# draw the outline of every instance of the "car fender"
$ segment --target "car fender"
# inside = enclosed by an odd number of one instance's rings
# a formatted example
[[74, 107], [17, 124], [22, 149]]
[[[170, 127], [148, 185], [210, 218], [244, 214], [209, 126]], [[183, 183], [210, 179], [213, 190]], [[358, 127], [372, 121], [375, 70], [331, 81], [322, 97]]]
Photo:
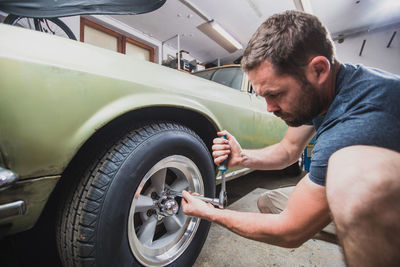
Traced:
[[183, 96], [163, 94], [145, 93], [143, 94], [138, 94], [126, 96], [110, 103], [100, 109], [84, 123], [81, 126], [75, 133], [70, 140], [71, 144], [76, 144], [75, 151], [94, 134], [95, 130], [99, 129], [108, 123], [121, 116], [129, 112], [145, 108], [160, 107], [172, 107], [182, 109], [190, 110], [205, 117], [209, 121], [218, 129], [222, 129], [219, 121], [213, 113], [204, 105], [194, 99]]

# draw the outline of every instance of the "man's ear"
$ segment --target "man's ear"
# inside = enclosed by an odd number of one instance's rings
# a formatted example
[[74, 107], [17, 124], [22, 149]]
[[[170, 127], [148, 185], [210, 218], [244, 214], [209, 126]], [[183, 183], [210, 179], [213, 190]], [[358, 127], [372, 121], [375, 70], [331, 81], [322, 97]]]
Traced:
[[329, 61], [326, 57], [322, 56], [316, 56], [308, 63], [307, 68], [306, 74], [307, 78], [310, 82], [315, 84], [317, 85], [321, 85], [325, 83], [328, 79], [330, 71], [331, 65]]

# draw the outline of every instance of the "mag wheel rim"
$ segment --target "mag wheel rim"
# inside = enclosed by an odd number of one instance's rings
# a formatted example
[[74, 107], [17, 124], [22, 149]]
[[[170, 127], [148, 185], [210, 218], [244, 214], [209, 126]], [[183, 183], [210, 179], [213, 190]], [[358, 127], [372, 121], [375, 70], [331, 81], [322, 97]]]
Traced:
[[200, 194], [204, 194], [203, 180], [200, 171], [194, 162], [185, 156], [178, 155], [174, 155], [163, 159], [154, 165], [146, 174], [142, 179], [136, 191], [132, 200], [128, 220], [128, 237], [131, 250], [138, 261], [144, 265], [149, 266], [164, 266], [174, 261], [184, 252], [191, 242], [195, 234], [200, 223], [200, 219], [188, 217], [183, 213], [181, 203], [181, 197], [175, 195], [174, 192], [180, 192], [183, 190], [189, 190]]

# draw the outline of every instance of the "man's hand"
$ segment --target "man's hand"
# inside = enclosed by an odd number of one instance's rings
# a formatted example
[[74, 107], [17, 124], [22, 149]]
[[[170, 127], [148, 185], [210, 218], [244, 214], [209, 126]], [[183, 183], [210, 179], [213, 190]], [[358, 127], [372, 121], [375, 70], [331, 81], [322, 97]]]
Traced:
[[214, 209], [215, 209], [213, 205], [211, 204], [195, 198], [188, 192], [184, 190], [183, 192], [182, 190], [182, 209], [185, 214], [189, 216], [198, 217], [203, 219], [210, 220], [210, 217]]
[[[234, 136], [233, 136], [228, 132], [224, 130], [216, 134], [220, 137], [214, 139], [212, 148], [213, 152], [214, 161], [216, 165], [220, 164], [229, 156], [228, 167], [240, 166], [240, 164], [242, 161], [242, 149], [240, 145], [237, 141]], [[219, 138], [225, 135], [227, 139]]]

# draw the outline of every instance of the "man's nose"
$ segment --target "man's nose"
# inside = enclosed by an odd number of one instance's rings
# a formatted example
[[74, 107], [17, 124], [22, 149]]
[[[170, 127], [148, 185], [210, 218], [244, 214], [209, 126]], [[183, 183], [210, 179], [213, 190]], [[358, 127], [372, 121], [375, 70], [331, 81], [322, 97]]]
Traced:
[[279, 106], [275, 103], [272, 101], [270, 101], [266, 100], [267, 107], [267, 111], [270, 112], [274, 112], [280, 110]]

